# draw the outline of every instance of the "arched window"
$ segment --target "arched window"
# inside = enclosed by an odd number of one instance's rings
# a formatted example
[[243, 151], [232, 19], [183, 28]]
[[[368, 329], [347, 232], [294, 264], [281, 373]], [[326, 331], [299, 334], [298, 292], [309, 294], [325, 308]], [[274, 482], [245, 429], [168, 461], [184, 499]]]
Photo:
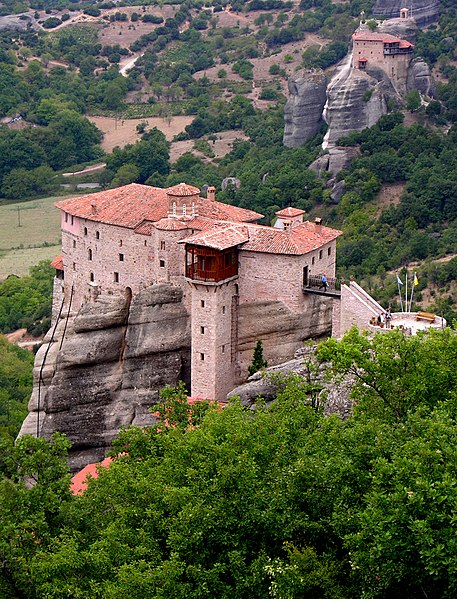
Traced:
[[184, 204], [183, 207], [183, 216], [186, 216], [187, 210], [186, 204]]
[[172, 212], [173, 216], [176, 216], [176, 202], [173, 202], [173, 210]]
[[88, 260], [91, 261], [92, 261], [93, 256], [92, 251], [93, 250], [89, 248], [88, 251]]

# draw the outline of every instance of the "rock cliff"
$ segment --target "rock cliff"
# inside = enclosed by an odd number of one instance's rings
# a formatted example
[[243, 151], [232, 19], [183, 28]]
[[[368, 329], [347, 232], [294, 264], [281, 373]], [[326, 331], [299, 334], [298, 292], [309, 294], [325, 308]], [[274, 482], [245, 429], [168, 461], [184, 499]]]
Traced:
[[325, 112], [325, 119], [329, 127], [325, 138], [324, 147], [334, 146], [338, 139], [355, 130], [359, 131], [365, 128], [373, 126], [381, 117], [388, 112], [388, 87], [383, 80], [379, 81], [369, 73], [356, 69], [350, 69], [346, 77], [335, 81], [333, 85], [329, 86], [327, 93], [328, 100]]
[[326, 94], [328, 79], [324, 74], [308, 73], [304, 76], [297, 79], [290, 79], [288, 83], [289, 97], [285, 107], [284, 116], [285, 121], [284, 144], [288, 147], [298, 147], [318, 133], [323, 123], [322, 115], [324, 106], [326, 102]]
[[148, 409], [159, 400], [159, 391], [167, 384], [175, 385], [180, 380], [190, 383], [190, 319], [182, 303], [182, 291], [178, 288], [164, 284], [151, 286], [133, 298], [102, 295], [93, 303], [84, 305], [78, 314], [62, 317], [57, 324], [54, 336], [49, 332], [36, 356], [34, 372], [34, 387], [29, 406], [29, 413], [19, 434], [36, 434], [38, 428], [41, 435], [47, 437], [57, 430], [66, 434], [72, 443], [69, 459], [70, 468], [73, 472], [87, 464], [103, 458], [112, 440], [122, 426], [151, 424], [154, 419]]
[[[405, 60], [390, 73], [390, 66], [370, 60], [365, 68], [359, 68], [354, 63], [351, 49], [347, 56], [338, 66], [333, 76], [327, 84], [325, 75], [314, 73], [289, 82], [290, 95], [285, 107], [284, 144], [289, 147], [299, 147], [318, 132], [324, 120], [329, 126], [323, 145], [323, 149], [333, 148], [339, 139], [352, 131], [360, 131], [373, 125], [394, 106], [401, 106], [405, 104], [406, 93], [415, 89], [427, 96], [435, 96], [435, 89], [428, 65], [420, 58], [412, 59], [412, 55], [408, 55]], [[414, 19], [396, 19], [385, 21], [376, 32], [388, 33], [409, 41], [414, 42], [418, 29]], [[358, 32], [368, 32], [367, 25], [361, 25]], [[321, 166], [320, 161], [316, 166], [317, 171]], [[325, 99], [323, 89], [326, 84]]]
[[279, 387], [277, 374], [286, 377], [293, 374], [303, 379], [307, 383], [311, 383], [319, 389], [318, 396], [325, 414], [336, 414], [345, 419], [350, 415], [353, 405], [351, 393], [355, 383], [354, 379], [350, 377], [334, 379], [328, 376], [330, 365], [318, 362], [315, 355], [316, 345], [308, 345], [298, 350], [293, 359], [281, 364], [268, 368], [249, 377], [248, 382], [237, 387], [228, 394], [227, 400], [238, 397], [244, 406], [254, 408], [259, 397], [263, 398], [267, 403], [275, 400]]
[[374, 16], [381, 16], [389, 19], [398, 17], [401, 9], [405, 7], [410, 9], [410, 14], [420, 26], [431, 22], [437, 19], [440, 9], [439, 0], [410, 0], [408, 3], [403, 0], [376, 0], [372, 11]]

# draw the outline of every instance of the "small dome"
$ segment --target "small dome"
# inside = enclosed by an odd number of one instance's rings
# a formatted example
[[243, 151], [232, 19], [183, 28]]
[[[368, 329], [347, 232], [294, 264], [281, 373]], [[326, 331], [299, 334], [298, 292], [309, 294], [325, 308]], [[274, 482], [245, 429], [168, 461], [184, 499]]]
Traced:
[[181, 183], [174, 186], [170, 187], [165, 190], [167, 195], [171, 196], [180, 197], [186, 197], [198, 195], [200, 193], [200, 189], [192, 186], [185, 183]]

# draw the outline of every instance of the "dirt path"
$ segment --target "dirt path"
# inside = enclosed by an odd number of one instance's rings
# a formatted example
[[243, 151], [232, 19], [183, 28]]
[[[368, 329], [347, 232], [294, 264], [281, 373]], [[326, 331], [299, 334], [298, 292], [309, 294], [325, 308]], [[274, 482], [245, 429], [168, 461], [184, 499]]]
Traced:
[[102, 163], [88, 167], [81, 171], [70, 172], [66, 173], [62, 173], [63, 178], [64, 177], [70, 177], [82, 175], [91, 173], [101, 171], [106, 167], [106, 163]]

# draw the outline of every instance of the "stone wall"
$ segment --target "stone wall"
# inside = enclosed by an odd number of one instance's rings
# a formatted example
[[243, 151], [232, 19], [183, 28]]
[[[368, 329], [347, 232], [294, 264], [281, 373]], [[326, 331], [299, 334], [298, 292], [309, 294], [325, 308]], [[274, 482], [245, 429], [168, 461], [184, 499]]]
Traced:
[[367, 330], [371, 318], [378, 316], [385, 311], [375, 300], [356, 283], [352, 281], [348, 284], [342, 284], [341, 289], [340, 314], [334, 316], [335, 326], [333, 332], [333, 336], [340, 337], [354, 325], [363, 330]]
[[192, 395], [201, 395], [209, 399], [224, 400], [229, 390], [238, 382], [236, 376], [237, 371], [236, 359], [238, 340], [236, 335], [238, 314], [232, 307], [237, 304], [237, 296], [238, 278], [221, 284], [214, 284], [192, 283]]
[[167, 283], [180, 284], [184, 290], [183, 280], [185, 261], [184, 245], [176, 243], [188, 234], [188, 231], [165, 231], [152, 228], [151, 235], [140, 235], [130, 229], [79, 218], [69, 216], [66, 222], [64, 212], [62, 218], [62, 252], [65, 271], [65, 284], [67, 299], [74, 285], [73, 309], [77, 311], [83, 303], [95, 299], [99, 293], [121, 293], [128, 286], [135, 295], [142, 289], [156, 283]]

